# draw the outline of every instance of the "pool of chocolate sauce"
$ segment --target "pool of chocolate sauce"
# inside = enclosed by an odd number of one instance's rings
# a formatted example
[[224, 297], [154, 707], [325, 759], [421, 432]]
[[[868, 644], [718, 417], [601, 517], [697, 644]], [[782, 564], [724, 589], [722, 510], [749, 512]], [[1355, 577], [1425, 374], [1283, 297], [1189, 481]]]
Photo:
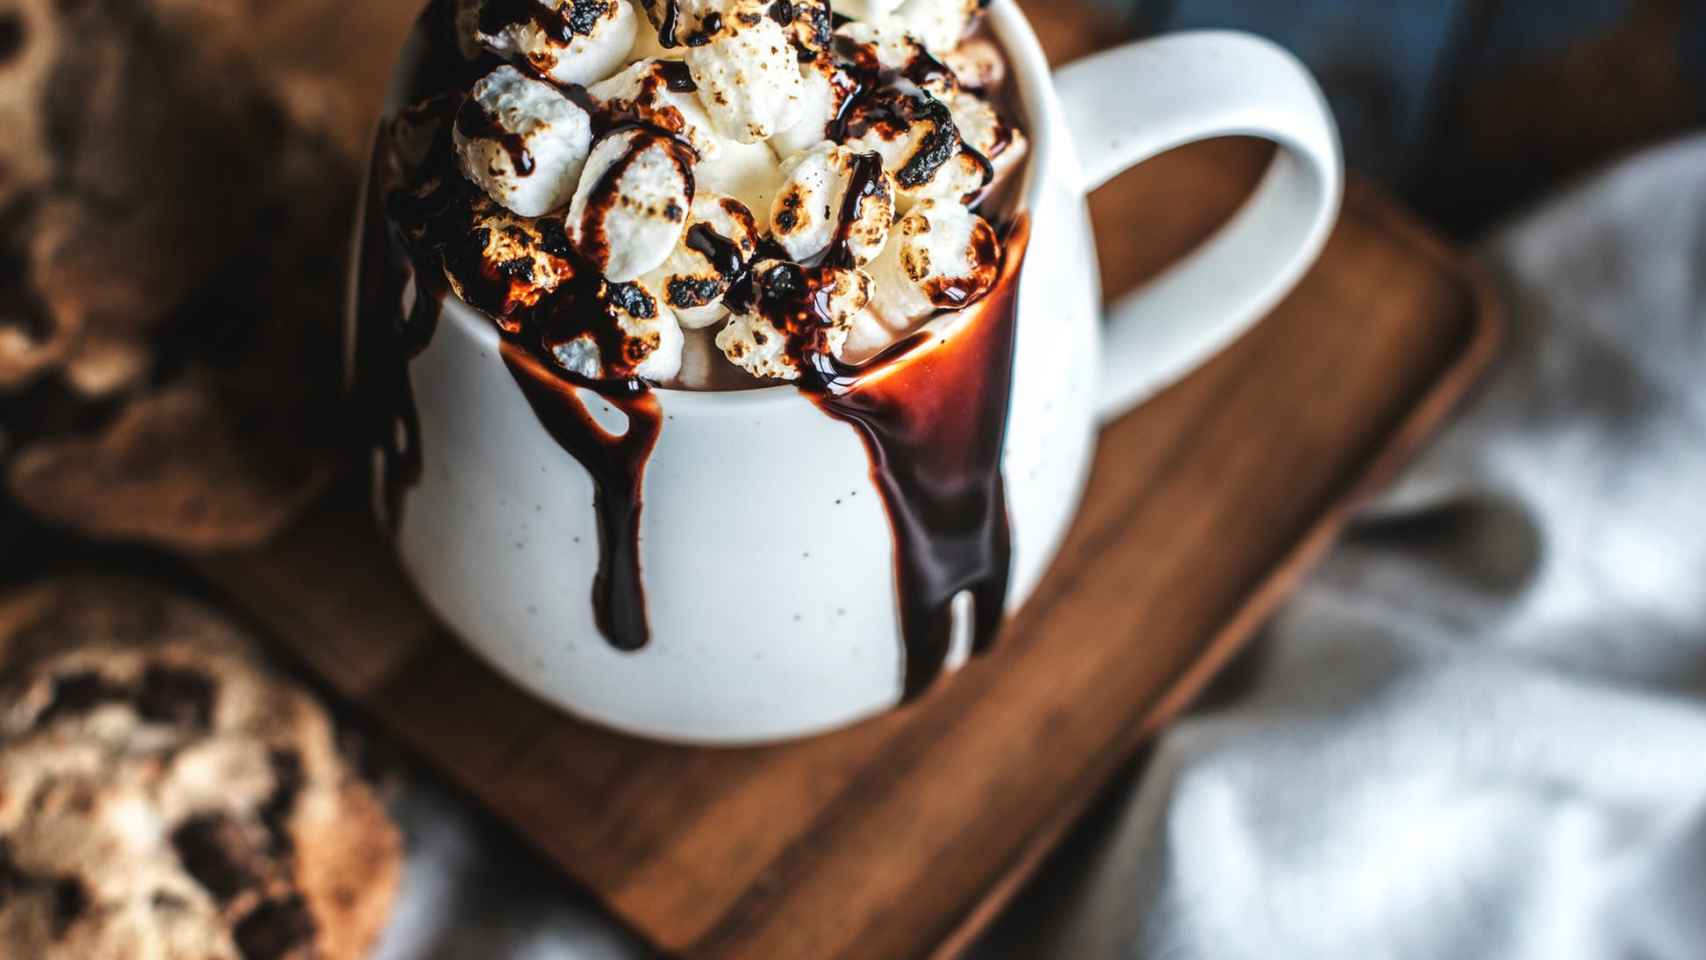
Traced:
[[[1001, 461], [1011, 394], [1018, 282], [1029, 235], [1027, 216], [1010, 211], [1017, 192], [1009, 185], [1002, 202], [978, 207], [1002, 234], [1003, 257], [995, 288], [937, 328], [921, 329], [860, 364], [843, 363], [811, 349], [813, 337], [791, 337], [803, 375], [795, 386], [806, 399], [859, 434], [893, 529], [897, 602], [904, 646], [903, 697], [918, 697], [939, 677], [950, 651], [955, 597], [971, 596], [973, 653], [989, 650], [1001, 627], [1012, 549]], [[477, 133], [487, 118], [451, 109], [433, 154], [439, 169], [406, 171], [384, 135], [376, 146], [360, 256], [355, 360], [357, 395], [381, 472], [385, 522], [399, 530], [407, 492], [421, 478], [422, 442], [408, 367], [432, 339], [449, 286], [442, 276], [443, 248], [433, 242], [429, 212], [456, 202], [453, 187], [409, 192], [411, 180], [460, 184], [447, 142], [451, 122]], [[641, 650], [649, 639], [639, 542], [645, 467], [664, 419], [654, 385], [638, 379], [594, 381], [565, 371], [553, 360], [549, 343], [591, 306], [586, 294], [572, 292], [545, 315], [502, 318], [502, 360], [545, 431], [586, 469], [593, 482], [601, 559], [590, 590], [596, 623], [608, 642], [625, 652]], [[445, 0], [435, 0], [421, 19], [428, 52], [405, 86], [413, 103], [435, 94], [464, 92], [494, 63], [465, 63], [456, 52]], [[855, 183], [843, 204], [842, 228], [824, 255], [765, 288], [769, 297], [759, 308], [779, 310], [803, 331], [825, 318], [815, 316], [817, 271], [848, 265], [845, 230], [870, 188]], [[619, 436], [598, 425], [579, 391], [592, 390], [626, 415], [629, 427]], [[725, 240], [708, 231], [688, 239], [715, 264], [729, 258]], [[710, 387], [768, 387], [723, 363]], [[731, 304], [753, 296], [751, 277], [741, 277], [728, 292]], [[636, 125], [634, 118], [594, 117], [600, 131]], [[689, 351], [711, 349], [708, 331], [689, 331]], [[512, 7], [532, 18], [541, 7], [530, 1]], [[1020, 116], [1013, 102], [998, 103], [1008, 117]], [[585, 91], [565, 91], [584, 106]]]

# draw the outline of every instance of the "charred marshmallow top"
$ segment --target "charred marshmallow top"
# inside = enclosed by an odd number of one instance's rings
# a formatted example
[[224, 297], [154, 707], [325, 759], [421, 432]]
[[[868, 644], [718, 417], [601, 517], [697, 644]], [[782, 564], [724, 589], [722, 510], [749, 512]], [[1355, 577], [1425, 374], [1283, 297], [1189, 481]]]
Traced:
[[458, 37], [463, 49], [483, 47], [506, 58], [527, 63], [538, 73], [558, 83], [586, 84], [610, 75], [625, 64], [635, 41], [638, 17], [624, 0], [459, 0], [466, 9], [459, 19], [460, 26], [471, 27], [475, 35]]
[[513, 67], [502, 66], [478, 81], [456, 116], [454, 138], [463, 174], [496, 201], [522, 216], [539, 216], [561, 206], [572, 196], [592, 145], [591, 117], [550, 84], [528, 78]]
[[438, 0], [445, 54], [463, 64], [467, 83], [407, 108], [392, 129], [400, 181], [391, 212], [415, 251], [442, 260], [449, 286], [463, 300], [492, 315], [505, 335], [531, 337], [565, 373], [590, 380], [670, 381], [681, 372], [685, 330], [703, 330], [728, 362], [756, 378], [794, 380], [810, 366], [881, 348], [939, 312], [958, 310], [988, 293], [999, 270], [1002, 248], [994, 228], [973, 210], [992, 185], [1017, 167], [1027, 143], [988, 99], [1005, 78], [1005, 64], [993, 43], [966, 36], [979, 12], [979, 0], [832, 0], [749, 0]]

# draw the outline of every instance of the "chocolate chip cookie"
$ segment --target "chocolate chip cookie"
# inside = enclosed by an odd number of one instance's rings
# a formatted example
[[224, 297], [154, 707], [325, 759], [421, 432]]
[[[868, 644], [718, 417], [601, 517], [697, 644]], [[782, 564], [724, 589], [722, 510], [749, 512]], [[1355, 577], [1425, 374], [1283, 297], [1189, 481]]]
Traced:
[[331, 723], [309, 694], [267, 672], [234, 626], [196, 605], [126, 581], [84, 580], [30, 587], [0, 598], [0, 956], [115, 960], [339, 960], [364, 956], [383, 925], [399, 876], [400, 842], [376, 797], [337, 753]]

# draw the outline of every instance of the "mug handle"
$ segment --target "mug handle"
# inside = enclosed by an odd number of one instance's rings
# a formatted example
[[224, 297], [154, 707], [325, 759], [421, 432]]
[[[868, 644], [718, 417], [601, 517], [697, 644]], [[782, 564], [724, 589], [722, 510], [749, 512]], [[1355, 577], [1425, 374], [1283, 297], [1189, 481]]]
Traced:
[[1111, 307], [1101, 365], [1099, 413], [1104, 423], [1124, 413], [1224, 349], [1287, 294], [1318, 256], [1336, 218], [1343, 191], [1343, 167], [1337, 131], [1323, 94], [1305, 67], [1285, 49], [1253, 35], [1226, 31], [1179, 33], [1130, 44], [1076, 61], [1056, 72], [1056, 85], [1079, 164], [1081, 187], [1086, 193], [1136, 164], [1182, 144], [1218, 136], [1251, 135], [1275, 141], [1281, 148], [1253, 196], [1225, 227], [1179, 263]]

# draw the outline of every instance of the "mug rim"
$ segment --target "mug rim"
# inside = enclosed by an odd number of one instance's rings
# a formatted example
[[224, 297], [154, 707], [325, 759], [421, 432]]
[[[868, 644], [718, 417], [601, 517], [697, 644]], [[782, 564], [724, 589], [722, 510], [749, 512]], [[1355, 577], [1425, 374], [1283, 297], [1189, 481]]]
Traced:
[[[1017, 209], [1029, 211], [1037, 210], [1053, 154], [1054, 109], [1048, 84], [1050, 69], [1032, 27], [1014, 0], [992, 0], [987, 11], [988, 23], [1006, 55], [1032, 129], [1024, 131], [1031, 144], [1023, 173], [1025, 183]], [[794, 385], [784, 383], [742, 390], [693, 390], [674, 387], [652, 386], [652, 392], [666, 398], [672, 412], [682, 412], [696, 408], [723, 409], [758, 405], [769, 406], [797, 399], [799, 392]], [[496, 354], [501, 347], [501, 336], [489, 316], [448, 291], [446, 311], [452, 324], [462, 325], [477, 345]], [[951, 319], [961, 315], [953, 312], [942, 316]]]

